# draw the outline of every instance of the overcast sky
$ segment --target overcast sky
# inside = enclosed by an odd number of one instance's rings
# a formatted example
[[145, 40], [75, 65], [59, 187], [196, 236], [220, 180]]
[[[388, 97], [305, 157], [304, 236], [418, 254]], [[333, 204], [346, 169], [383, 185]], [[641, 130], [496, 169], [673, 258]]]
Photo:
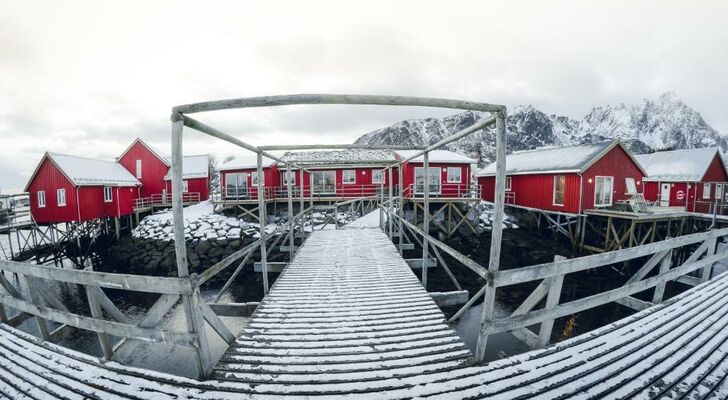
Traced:
[[[255, 4], [240, 1], [150, 2], [0, 1], [0, 187], [4, 193], [21, 190], [45, 150], [113, 160], [137, 135], [169, 151], [169, 112], [173, 105], [222, 98], [312, 92], [389, 94], [456, 98], [485, 101], [509, 105], [532, 104], [544, 111], [582, 118], [594, 105], [631, 103], [672, 90], [719, 131], [728, 133], [728, 15], [728, 2], [610, 1], [543, 2], [371, 1], [260, 1]], [[448, 111], [408, 108], [325, 106], [299, 106], [199, 114], [198, 118], [254, 144], [299, 143], [346, 143], [367, 132], [407, 118], [447, 115]], [[185, 139], [185, 153], [232, 154], [237, 149], [192, 132]]]

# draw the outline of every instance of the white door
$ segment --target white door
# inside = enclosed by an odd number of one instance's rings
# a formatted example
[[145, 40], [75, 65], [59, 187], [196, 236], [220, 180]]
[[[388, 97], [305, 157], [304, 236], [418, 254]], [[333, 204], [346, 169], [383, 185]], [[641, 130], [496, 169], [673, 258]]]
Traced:
[[668, 183], [662, 183], [661, 185], [660, 200], [660, 206], [666, 207], [669, 206], [670, 196], [670, 184]]

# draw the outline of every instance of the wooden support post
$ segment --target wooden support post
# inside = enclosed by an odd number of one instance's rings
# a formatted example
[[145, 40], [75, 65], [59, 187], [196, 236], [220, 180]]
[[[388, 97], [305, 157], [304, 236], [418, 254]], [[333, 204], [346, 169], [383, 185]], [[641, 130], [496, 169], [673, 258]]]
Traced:
[[[172, 121], [172, 205], [175, 251], [178, 277], [182, 278], [189, 277], [187, 254], [184, 231], [184, 223], [182, 189], [183, 159], [182, 149], [183, 131], [183, 123], [182, 116], [178, 114], [173, 114]], [[204, 377], [212, 365], [212, 361], [200, 310], [194, 295], [183, 295], [183, 305], [188, 332], [197, 336], [197, 344], [195, 354], [196, 369], [199, 377]]]
[[398, 231], [399, 235], [398, 240], [398, 250], [401, 257], [403, 254], [403, 224], [402, 220], [404, 216], [403, 215], [404, 202], [403, 185], [403, 176], [402, 167], [401, 164], [398, 168], [398, 185], [399, 191], [398, 195], [399, 197], [399, 201], [397, 213], [399, 218], [398, 219]]
[[[429, 160], [429, 153], [425, 152], [423, 156], [424, 178], [424, 187], [423, 196], [424, 200], [423, 215], [423, 229], [424, 233], [423, 238], [422, 254], [423, 263], [426, 264], [428, 256], [428, 241], [430, 220], [429, 209], [429, 191], [430, 187]], [[427, 280], [428, 276], [427, 268], [423, 268], [421, 274], [422, 284], [426, 291], [427, 288]]]
[[393, 235], [393, 216], [392, 218], [394, 208], [393, 187], [393, 174], [392, 167], [388, 167], [388, 177], [389, 183], [388, 187], [389, 193], [389, 202], [387, 222], [388, 224], [388, 235], [391, 242]]
[[[716, 253], [717, 243], [717, 237], [713, 237], [709, 239], [708, 246], [705, 257], [710, 257]], [[702, 269], [700, 281], [701, 283], [706, 282], [711, 278], [713, 264], [709, 264]]]
[[264, 190], [263, 183], [262, 153], [258, 152], [257, 155], [257, 190], [259, 218], [259, 228], [261, 244], [260, 248], [263, 282], [263, 287], [264, 295], [267, 295], [269, 288], [267, 262], [266, 233], [266, 229], [267, 220], [265, 199], [263, 191]]
[[114, 220], [114, 228], [115, 236], [117, 240], [120, 238], [120, 224], [119, 217], [115, 217]]
[[502, 235], [505, 194], [506, 146], [506, 113], [504, 109], [496, 114], [496, 155], [495, 202], [493, 214], [492, 232], [488, 270], [488, 277], [486, 285], [479, 335], [474, 357], [476, 361], [482, 362], [485, 357], [488, 336], [486, 330], [493, 317], [496, 286], [492, 277], [499, 269]]
[[[560, 298], [563, 283], [564, 275], [559, 275], [549, 278], [548, 293], [544, 309], [547, 310], [551, 309], [558, 305]], [[540, 326], [538, 342], [539, 346], [543, 347], [549, 343], [554, 323], [554, 319], [549, 319], [542, 322]], [[554, 261], [564, 260], [567, 257], [556, 255]]]
[[293, 220], [294, 214], [293, 208], [292, 195], [293, 175], [291, 169], [291, 164], [287, 162], [286, 167], [286, 177], [285, 181], [287, 189], [287, 203], [288, 207], [289, 229], [289, 261], [293, 260], [294, 248], [294, 228], [295, 228]]
[[[24, 276], [26, 285], [30, 298], [34, 305], [39, 306], [43, 306], [42, 299], [39, 293], [37, 288], [36, 283], [32, 278], [28, 276]], [[40, 333], [43, 340], [50, 340], [50, 332], [47, 321], [43, 318], [36, 315], [35, 317], [38, 328]]]
[[[672, 256], [673, 250], [671, 249], [660, 262], [659, 275], [667, 273], [671, 266], [672, 260]], [[664, 280], [655, 286], [655, 290], [653, 296], [652, 303], [657, 304], [662, 302], [666, 284]]]
[[301, 235], [305, 235], [304, 224], [305, 226], [305, 216], [306, 215], [302, 214], [305, 206], [304, 203], [304, 172], [303, 168], [299, 168], [299, 191], [300, 189], [299, 198], [299, 207], [300, 207], [299, 211], [300, 215], [300, 229]]
[[[97, 294], [98, 287], [94, 286], [85, 286], [86, 293], [91, 314], [92, 317], [96, 319], [103, 319], [103, 314]], [[106, 333], [98, 332], [97, 335], [102, 352], [104, 360], [111, 360], [113, 353], [111, 342], [109, 337]]]

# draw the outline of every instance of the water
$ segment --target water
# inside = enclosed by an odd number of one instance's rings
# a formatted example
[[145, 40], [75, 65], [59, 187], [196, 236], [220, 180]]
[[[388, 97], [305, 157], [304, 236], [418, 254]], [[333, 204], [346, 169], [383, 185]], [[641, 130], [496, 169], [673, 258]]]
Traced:
[[[491, 335], [488, 338], [488, 344], [486, 347], [485, 360], [488, 361], [496, 360], [524, 352], [529, 350], [529, 347], [508, 332]], [[457, 333], [465, 343], [468, 348], [474, 353], [476, 348], [483, 307], [482, 303], [473, 306], [465, 312], [457, 322], [454, 328]], [[499, 302], [495, 302], [494, 315], [497, 318], [501, 318], [510, 314], [507, 307]]]

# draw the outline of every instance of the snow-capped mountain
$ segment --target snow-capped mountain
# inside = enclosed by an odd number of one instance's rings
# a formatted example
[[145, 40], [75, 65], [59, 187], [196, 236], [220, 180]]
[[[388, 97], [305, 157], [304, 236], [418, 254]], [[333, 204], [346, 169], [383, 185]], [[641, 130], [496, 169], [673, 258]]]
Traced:
[[[676, 149], [718, 146], [724, 155], [728, 150], [728, 138], [708, 125], [698, 112], [686, 105], [671, 91], [654, 100], [645, 99], [635, 105], [602, 106], [593, 108], [581, 121], [566, 116], [548, 115], [530, 105], [511, 108], [507, 119], [508, 151], [526, 150], [549, 145], [558, 146], [594, 142], [618, 137], [636, 153], [640, 154], [655, 150], [671, 148]], [[402, 121], [391, 126], [368, 133], [357, 139], [355, 143], [390, 144], [408, 146], [420, 146], [432, 144], [490, 115], [485, 113], [467, 111], [442, 118], [431, 118]], [[495, 150], [494, 131], [491, 127], [447, 146], [451, 150], [479, 159], [483, 164], [492, 161]]]

